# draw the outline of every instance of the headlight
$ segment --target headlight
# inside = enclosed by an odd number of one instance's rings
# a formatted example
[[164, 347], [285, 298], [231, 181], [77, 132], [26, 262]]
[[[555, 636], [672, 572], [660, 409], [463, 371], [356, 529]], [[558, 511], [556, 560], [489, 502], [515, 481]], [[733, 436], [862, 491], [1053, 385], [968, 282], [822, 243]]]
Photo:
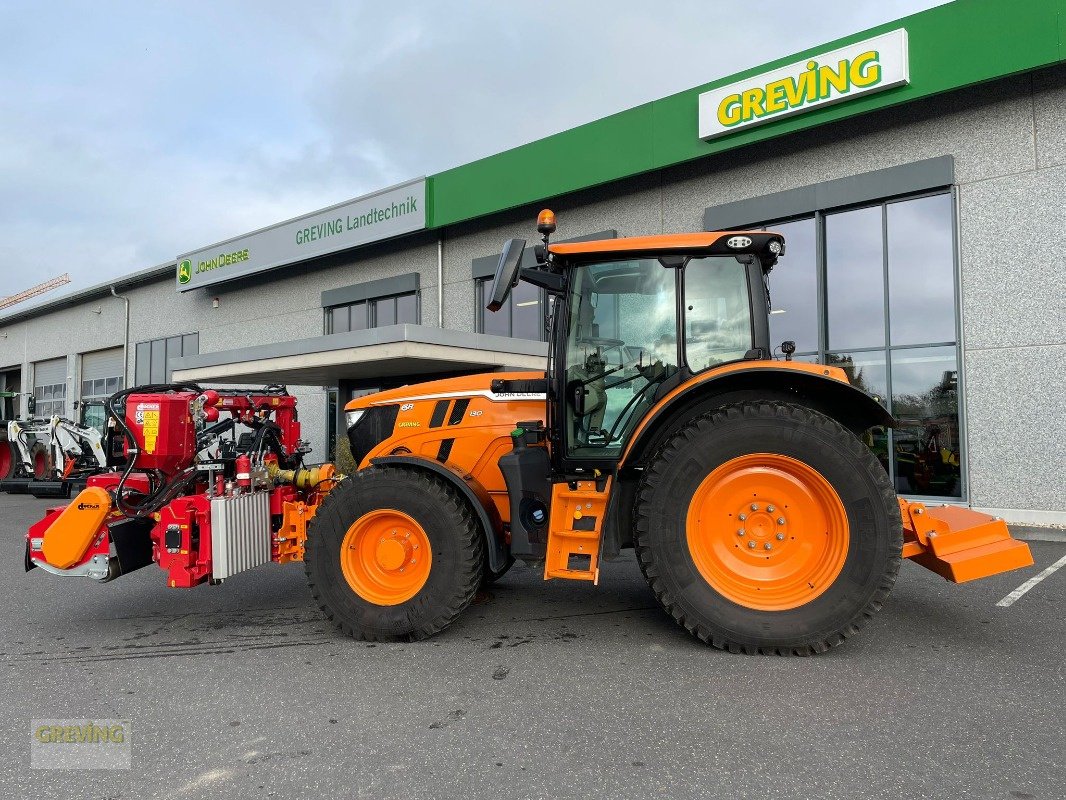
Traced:
[[358, 422], [365, 413], [366, 409], [358, 409], [345, 412], [346, 427], [350, 429], [352, 427]]

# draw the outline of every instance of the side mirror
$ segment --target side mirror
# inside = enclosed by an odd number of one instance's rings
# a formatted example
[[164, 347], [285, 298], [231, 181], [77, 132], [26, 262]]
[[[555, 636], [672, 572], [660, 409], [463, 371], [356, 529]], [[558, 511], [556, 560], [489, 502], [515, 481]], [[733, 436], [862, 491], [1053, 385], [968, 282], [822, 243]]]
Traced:
[[511, 239], [506, 244], [499, 260], [494, 281], [491, 301], [486, 305], [489, 311], [496, 312], [504, 305], [511, 291], [518, 284], [522, 257], [526, 244], [525, 239]]
[[36, 405], [37, 401], [35, 395], [30, 394], [27, 400], [27, 415], [30, 417], [34, 416], [36, 409]]

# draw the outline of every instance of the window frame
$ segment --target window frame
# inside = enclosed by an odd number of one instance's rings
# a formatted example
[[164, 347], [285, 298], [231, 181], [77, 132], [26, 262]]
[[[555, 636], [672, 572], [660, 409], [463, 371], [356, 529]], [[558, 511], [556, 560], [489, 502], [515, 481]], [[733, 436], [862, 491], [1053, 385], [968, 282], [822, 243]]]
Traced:
[[[689, 317], [687, 303], [687, 274], [692, 262], [698, 260], [712, 262], [719, 260], [727, 263], [732, 258], [728, 256], [710, 256], [698, 258], [690, 258], [678, 271], [676, 294], [678, 301], [678, 339], [682, 350], [679, 362], [694, 375], [699, 374], [726, 364], [744, 360], [744, 354], [739, 358], [712, 364], [700, 369], [695, 369], [689, 361]], [[748, 346], [746, 353], [759, 346], [758, 341], [756, 302], [764, 302], [764, 286], [761, 279], [750, 264], [746, 265], [734, 260], [743, 275], [748, 308]], [[766, 334], [768, 342], [768, 318]]]
[[539, 332], [540, 338], [536, 339], [529, 339], [514, 336], [514, 327], [516, 300], [514, 292], [509, 293], [507, 301], [508, 315], [508, 330], [507, 334], [489, 333], [485, 330], [489, 312], [486, 307], [487, 303], [487, 296], [491, 289], [494, 282], [494, 276], [474, 278], [474, 300], [476, 309], [475, 318], [475, 332], [480, 334], [504, 336], [530, 341], [548, 342], [548, 328], [547, 324], [549, 297], [548, 292], [537, 286], [538, 298], [542, 311], [542, 321]]
[[[766, 222], [760, 221], [738, 227], [767, 230], [779, 225], [813, 219], [815, 226], [815, 270], [817, 289], [818, 351], [797, 351], [792, 358], [799, 359], [816, 358], [818, 363], [826, 364], [827, 354], [851, 354], [880, 353], [884, 355], [886, 370], [886, 395], [883, 405], [894, 415], [892, 373], [892, 357], [894, 352], [953, 347], [956, 355], [960, 477], [960, 496], [921, 495], [907, 492], [907, 496], [921, 501], [967, 503], [970, 496], [968, 432], [966, 414], [966, 387], [961, 289], [958, 194], [956, 187], [952, 185], [838, 206], [819, 208]], [[955, 341], [922, 342], [915, 344], [894, 344], [891, 337], [891, 302], [888, 227], [888, 207], [894, 204], [936, 196], [947, 196], [949, 201], [952, 256]], [[830, 348], [828, 340], [828, 317], [826, 217], [869, 207], [879, 207], [881, 216], [881, 235], [884, 327], [884, 345], [856, 348]], [[888, 429], [888, 445], [889, 473], [894, 482], [898, 475], [895, 450], [894, 430]], [[788, 268], [786, 256], [781, 268]], [[781, 343], [772, 343], [774, 349]], [[771, 272], [771, 296], [773, 291]]]
[[[381, 327], [378, 323], [377, 306], [381, 301], [392, 301], [396, 321], [388, 324], [421, 324], [421, 290], [415, 290], [368, 297], [348, 303], [324, 307], [323, 334], [328, 335], [335, 333], [344, 333]], [[413, 297], [415, 302], [415, 318], [413, 322], [399, 320], [399, 298]], [[342, 310], [348, 310], [349, 320], [347, 329], [343, 331], [334, 331], [333, 313]], [[353, 328], [351, 322], [351, 315], [356, 306], [362, 306], [366, 326], [358, 328]]]
[[[168, 365], [170, 358], [194, 355], [199, 355], [199, 330], [187, 333], [158, 337], [153, 339], [136, 342], [133, 347], [134, 353], [134, 377], [133, 386], [141, 386], [161, 382], [152, 379], [152, 372], [155, 350], [157, 345], [162, 347], [163, 371], [162, 383], [167, 383], [171, 381], [171, 372]], [[175, 341], [180, 351], [179, 355], [173, 356], [168, 355], [168, 344]], [[147, 360], [145, 380], [141, 380], [142, 353], [147, 352]], [[190, 343], [195, 343], [195, 352], [186, 352], [185, 346]], [[144, 352], [141, 348], [148, 348]]]

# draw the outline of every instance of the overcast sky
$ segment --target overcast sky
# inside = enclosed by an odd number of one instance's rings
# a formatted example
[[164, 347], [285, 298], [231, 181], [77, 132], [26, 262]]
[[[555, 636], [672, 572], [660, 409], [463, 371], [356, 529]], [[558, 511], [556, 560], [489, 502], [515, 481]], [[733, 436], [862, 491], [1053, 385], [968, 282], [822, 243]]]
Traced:
[[936, 0], [669, 0], [381, 2], [82, 2], [1, 0], [0, 10], [0, 297], [69, 271], [77, 288], [164, 262], [183, 252], [417, 176], [439, 171], [940, 3]]

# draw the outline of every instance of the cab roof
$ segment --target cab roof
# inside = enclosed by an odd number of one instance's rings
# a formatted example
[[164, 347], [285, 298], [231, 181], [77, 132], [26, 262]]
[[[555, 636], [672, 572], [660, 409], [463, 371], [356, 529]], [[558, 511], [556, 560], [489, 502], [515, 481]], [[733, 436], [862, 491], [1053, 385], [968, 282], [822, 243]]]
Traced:
[[638, 256], [658, 254], [733, 255], [748, 253], [762, 253], [773, 239], [785, 244], [783, 235], [772, 231], [740, 231], [702, 232], [631, 237], [567, 243], [553, 243], [549, 245], [549, 253], [569, 259], [582, 260], [607, 256]]

